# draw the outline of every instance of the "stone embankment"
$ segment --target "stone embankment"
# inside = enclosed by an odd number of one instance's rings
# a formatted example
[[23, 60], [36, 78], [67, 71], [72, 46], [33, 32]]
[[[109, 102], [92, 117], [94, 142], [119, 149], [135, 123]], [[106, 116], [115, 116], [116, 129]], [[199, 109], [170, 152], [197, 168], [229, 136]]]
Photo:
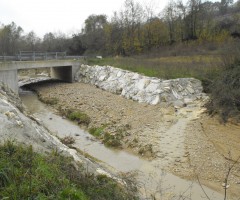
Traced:
[[202, 93], [203, 88], [202, 88], [201, 81], [193, 78], [183, 78], [167, 80], [164, 80], [152, 77], [148, 77], [140, 74], [124, 70], [108, 66], [94, 66], [82, 65], [79, 70], [75, 76], [75, 81], [91, 84], [96, 86], [104, 90], [123, 96], [128, 99], [132, 99], [139, 102], [142, 102], [154, 105], [158, 104], [162, 102], [172, 103], [176, 107], [183, 107], [188, 104], [189, 104], [198, 99], [205, 98], [207, 97]]

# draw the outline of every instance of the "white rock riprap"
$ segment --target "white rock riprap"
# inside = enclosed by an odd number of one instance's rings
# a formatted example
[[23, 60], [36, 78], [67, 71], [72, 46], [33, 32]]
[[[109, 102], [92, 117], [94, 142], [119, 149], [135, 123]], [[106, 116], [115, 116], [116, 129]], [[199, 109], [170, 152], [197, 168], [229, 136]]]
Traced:
[[201, 81], [193, 78], [183, 78], [167, 80], [160, 79], [152, 77], [149, 77], [125, 70], [120, 69], [109, 66], [95, 66], [81, 65], [80, 70], [76, 73], [75, 78], [76, 81], [91, 84], [96, 86], [104, 90], [121, 95], [128, 99], [132, 99], [139, 102], [144, 102], [150, 104], [155, 105], [161, 102], [167, 102], [172, 103], [177, 107], [181, 107], [187, 104], [191, 103], [197, 99], [200, 99], [206, 96], [206, 95], [202, 93], [203, 87], [202, 89]]

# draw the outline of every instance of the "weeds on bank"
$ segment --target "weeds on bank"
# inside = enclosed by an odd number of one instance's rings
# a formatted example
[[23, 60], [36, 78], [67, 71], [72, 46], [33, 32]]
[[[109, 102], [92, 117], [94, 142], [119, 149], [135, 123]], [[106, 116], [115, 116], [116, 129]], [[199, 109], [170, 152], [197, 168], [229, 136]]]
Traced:
[[66, 136], [60, 139], [60, 140], [63, 144], [67, 145], [71, 145], [75, 143], [75, 139], [71, 136]]
[[118, 132], [115, 134], [111, 134], [106, 131], [105, 132], [106, 124], [105, 126], [97, 127], [93, 127], [89, 129], [89, 133], [94, 136], [100, 139], [102, 139], [103, 144], [109, 147], [114, 147], [118, 148], [122, 146], [121, 141], [121, 140], [123, 137], [123, 135], [122, 134]]
[[88, 115], [82, 112], [78, 111], [74, 111], [70, 112], [67, 116], [70, 120], [75, 121], [76, 121], [80, 124], [83, 124], [88, 125], [90, 123], [90, 119]]
[[194, 55], [196, 56], [178, 56], [154, 58], [138, 57], [119, 57], [115, 58], [93, 59], [89, 59], [87, 64], [94, 65], [109, 65], [131, 71], [136, 72], [143, 74], [147, 76], [157, 77], [162, 79], [185, 78], [193, 77], [201, 80], [210, 79], [215, 76], [221, 69], [220, 65], [221, 61], [220, 56]]
[[100, 127], [92, 127], [88, 130], [90, 134], [94, 136], [99, 138], [100, 137], [104, 134], [104, 130], [106, 127], [107, 126], [102, 126]]
[[65, 116], [72, 121], [76, 121], [79, 125], [80, 124], [88, 126], [91, 121], [90, 117], [87, 114], [75, 109], [66, 109], [64, 110], [60, 108], [58, 108], [60, 112], [63, 116]]
[[123, 136], [119, 133], [117, 133], [113, 135], [109, 133], [105, 133], [103, 137], [103, 142], [106, 146], [113, 147], [119, 147], [117, 148], [121, 147], [122, 144], [121, 143], [122, 138], [123, 140]]
[[71, 158], [64, 157], [55, 151], [47, 155], [43, 155], [33, 152], [31, 145], [30, 147], [16, 146], [12, 141], [7, 141], [4, 145], [0, 146], [0, 199], [41, 199], [45, 200], [56, 199], [86, 200], [95, 199], [128, 200], [137, 199], [134, 193], [134, 190], [129, 191], [119, 184], [103, 175], [96, 176], [81, 169], [76, 171]]
[[104, 144], [105, 145], [109, 147], [121, 148], [122, 146], [122, 141], [124, 137], [124, 135], [126, 135], [127, 130], [128, 130], [132, 127], [128, 124], [124, 125], [116, 128], [114, 132], [110, 134], [107, 130], [107, 128], [109, 124], [106, 124], [99, 127], [92, 127], [88, 130], [90, 134], [100, 139], [101, 139]]

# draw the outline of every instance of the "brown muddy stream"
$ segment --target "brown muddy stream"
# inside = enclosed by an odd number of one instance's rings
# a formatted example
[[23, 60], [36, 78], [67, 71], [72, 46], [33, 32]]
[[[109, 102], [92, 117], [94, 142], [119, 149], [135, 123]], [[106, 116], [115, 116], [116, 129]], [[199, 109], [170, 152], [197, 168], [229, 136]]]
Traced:
[[[150, 161], [145, 160], [137, 156], [121, 150], [116, 150], [105, 147], [102, 143], [98, 141], [91, 135], [72, 122], [57, 115], [55, 113], [53, 109], [39, 101], [36, 94], [30, 91], [22, 90], [20, 92], [20, 96], [24, 104], [30, 113], [42, 121], [45, 126], [55, 135], [61, 138], [67, 136], [72, 136], [76, 139], [74, 146], [82, 151], [99, 160], [103, 166], [116, 172], [123, 172], [138, 171], [137, 179], [141, 187], [141, 191], [147, 191], [147, 197], [143, 199], [152, 199], [149, 194], [154, 194], [158, 199], [191, 199], [196, 200], [207, 199], [203, 191], [198, 183], [185, 180], [171, 174], [161, 171], [161, 159]], [[207, 193], [211, 200], [219, 200], [224, 199], [222, 195], [206, 187], [203, 187], [206, 193]], [[182, 195], [187, 198], [179, 197]], [[172, 194], [175, 194], [174, 198]]]

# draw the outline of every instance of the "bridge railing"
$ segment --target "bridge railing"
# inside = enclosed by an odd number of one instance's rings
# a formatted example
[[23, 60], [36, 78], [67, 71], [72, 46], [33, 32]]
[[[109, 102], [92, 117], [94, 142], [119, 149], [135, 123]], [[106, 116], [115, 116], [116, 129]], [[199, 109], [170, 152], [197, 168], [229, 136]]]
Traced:
[[65, 59], [66, 55], [66, 52], [32, 52], [24, 51], [20, 51], [19, 54], [15, 55], [17, 56], [17, 60], [20, 61], [26, 61], [33, 60], [31, 61], [42, 60], [46, 60], [61, 59]]
[[16, 56], [0, 56], [0, 61], [11, 61], [16, 59]]
[[73, 59], [77, 60], [80, 59], [84, 59], [87, 57], [83, 56], [67, 56], [66, 52], [36, 52], [24, 51], [20, 51], [19, 54], [18, 54], [14, 56], [0, 56], [0, 61], [30, 61], [47, 60], [60, 60]]

